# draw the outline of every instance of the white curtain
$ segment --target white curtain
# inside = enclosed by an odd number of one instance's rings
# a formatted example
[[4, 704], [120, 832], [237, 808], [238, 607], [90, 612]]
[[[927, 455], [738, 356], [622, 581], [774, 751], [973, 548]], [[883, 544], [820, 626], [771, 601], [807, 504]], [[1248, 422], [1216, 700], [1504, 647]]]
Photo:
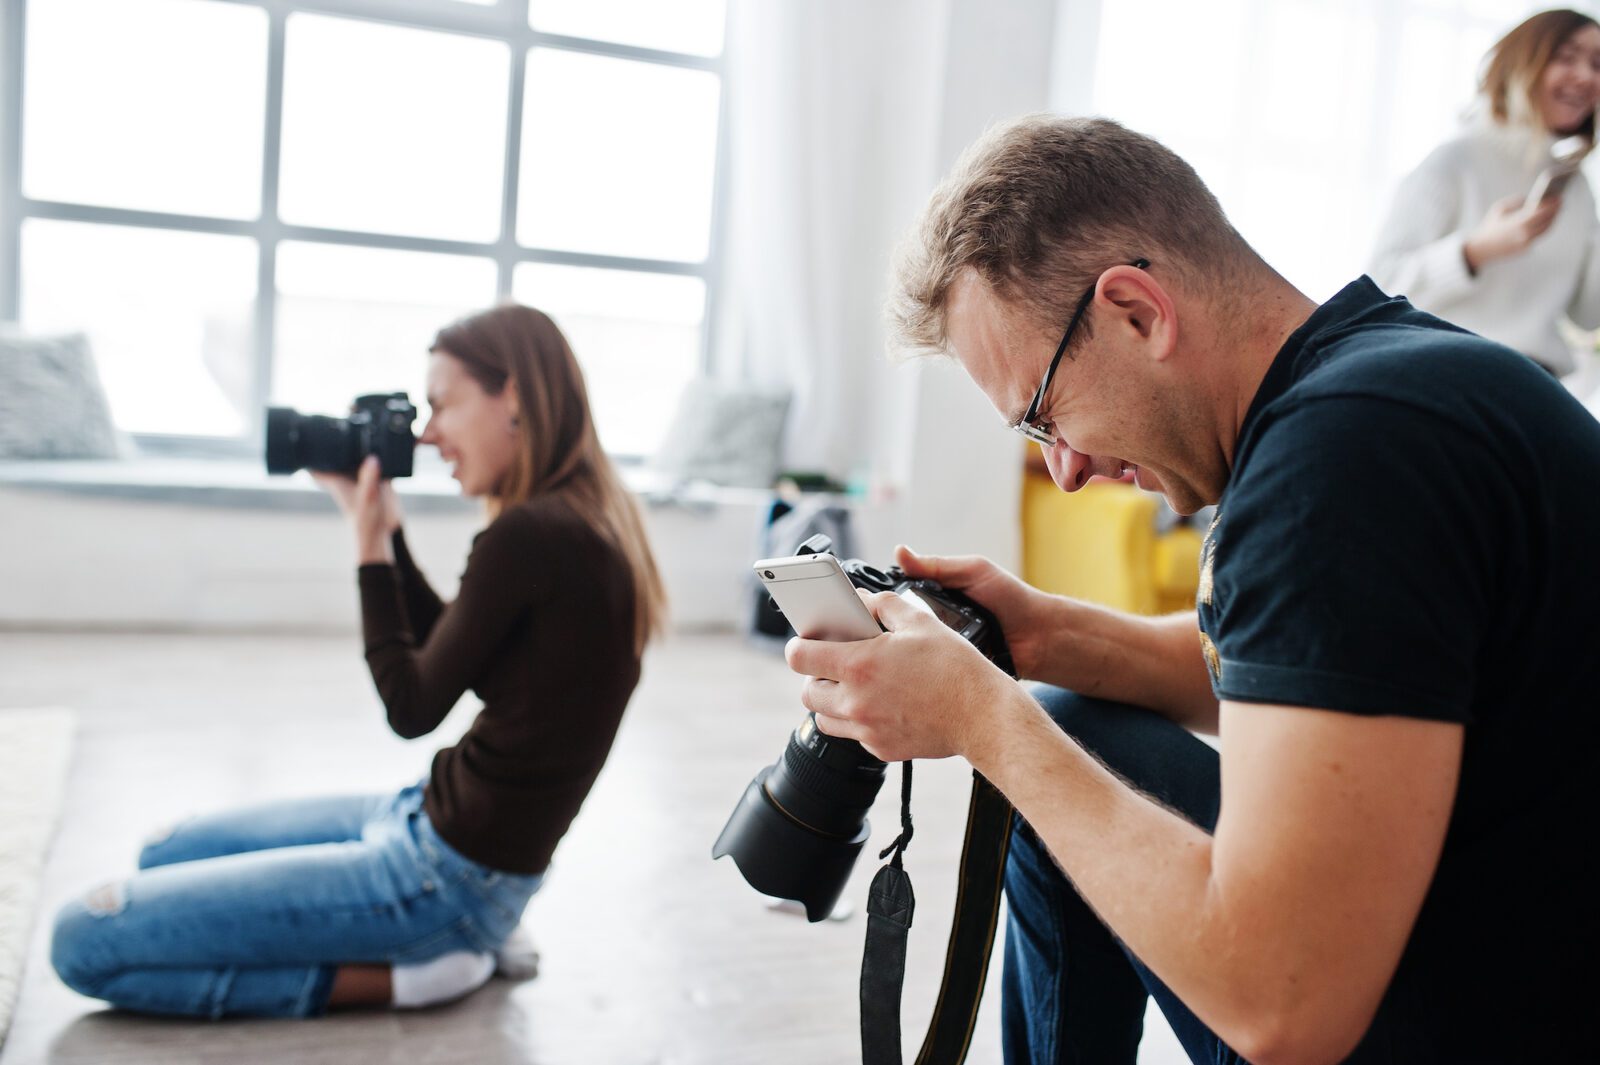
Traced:
[[793, 391], [784, 463], [890, 487], [900, 495], [895, 535], [934, 550], [981, 550], [1014, 564], [1021, 454], [975, 386], [946, 364], [895, 366], [888, 361], [882, 314], [893, 250], [955, 158], [991, 122], [1046, 106], [1056, 0], [734, 0], [730, 13], [728, 212], [723, 248], [723, 280], [713, 337], [714, 362], [720, 375]]
[[786, 387], [794, 393], [785, 458], [789, 466], [827, 470], [841, 478], [865, 472], [878, 395], [888, 385], [880, 314], [893, 242], [910, 223], [930, 188], [940, 91], [939, 68], [947, 1], [736, 0], [730, 11], [728, 92], [731, 151], [723, 283], [714, 349], [719, 371], [755, 384]]

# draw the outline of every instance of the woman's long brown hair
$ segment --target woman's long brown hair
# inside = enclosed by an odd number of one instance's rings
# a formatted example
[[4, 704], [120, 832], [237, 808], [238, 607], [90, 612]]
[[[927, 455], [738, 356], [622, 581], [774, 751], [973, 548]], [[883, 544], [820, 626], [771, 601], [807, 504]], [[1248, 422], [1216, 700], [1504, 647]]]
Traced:
[[518, 405], [517, 429], [521, 445], [510, 469], [489, 500], [492, 515], [538, 496], [555, 495], [622, 553], [630, 567], [635, 595], [635, 650], [640, 653], [652, 635], [661, 632], [665, 621], [665, 591], [643, 527], [638, 506], [601, 446], [593, 421], [581, 370], [565, 336], [547, 314], [523, 305], [508, 304], [458, 320], [438, 332], [430, 351], [456, 357], [476, 381], [493, 396], [508, 386], [515, 388]]
[[[1538, 82], [1563, 42], [1583, 28], [1600, 25], [1589, 15], [1568, 9], [1555, 9], [1533, 15], [1507, 33], [1490, 49], [1479, 89], [1488, 100], [1493, 118], [1498, 123], [1518, 122], [1542, 124], [1533, 103]], [[1592, 113], [1576, 132], [1594, 141], [1595, 119]]]

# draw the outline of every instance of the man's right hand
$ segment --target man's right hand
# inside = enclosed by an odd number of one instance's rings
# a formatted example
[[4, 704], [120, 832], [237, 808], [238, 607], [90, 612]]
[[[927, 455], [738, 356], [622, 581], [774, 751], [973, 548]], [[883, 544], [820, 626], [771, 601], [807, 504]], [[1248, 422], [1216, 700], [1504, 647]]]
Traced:
[[961, 591], [993, 614], [1000, 625], [1019, 677], [1038, 680], [1040, 668], [1048, 656], [1047, 641], [1053, 633], [1043, 617], [1050, 596], [1028, 585], [987, 558], [975, 555], [959, 556], [919, 555], [903, 545], [896, 548], [896, 562], [910, 577], [932, 579], [947, 588]]

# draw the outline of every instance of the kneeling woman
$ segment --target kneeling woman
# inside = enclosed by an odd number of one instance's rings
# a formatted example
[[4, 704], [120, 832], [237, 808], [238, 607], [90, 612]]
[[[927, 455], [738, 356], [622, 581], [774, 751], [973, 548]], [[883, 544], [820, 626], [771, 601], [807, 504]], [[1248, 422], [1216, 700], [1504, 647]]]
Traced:
[[599, 445], [579, 368], [563, 335], [547, 316], [524, 306], [505, 306], [455, 323], [438, 333], [430, 357], [427, 394], [433, 413], [420, 440], [437, 447], [467, 495], [485, 497], [492, 521], [475, 539], [455, 601], [444, 604], [408, 556], [393, 492], [370, 459], [356, 478], [319, 477], [354, 522], [360, 559], [359, 584], [367, 661], [393, 730], [408, 739], [433, 731], [469, 687], [484, 706], [460, 742], [437, 753], [426, 782], [385, 795], [288, 802], [192, 820], [143, 849], [139, 873], [67, 905], [56, 919], [51, 960], [64, 981], [79, 992], [134, 1011], [197, 1016], [316, 1016], [331, 1008], [360, 1005], [423, 1006], [461, 996], [483, 984], [607, 756], [638, 676], [641, 651], [662, 619], [663, 593], [637, 509]]

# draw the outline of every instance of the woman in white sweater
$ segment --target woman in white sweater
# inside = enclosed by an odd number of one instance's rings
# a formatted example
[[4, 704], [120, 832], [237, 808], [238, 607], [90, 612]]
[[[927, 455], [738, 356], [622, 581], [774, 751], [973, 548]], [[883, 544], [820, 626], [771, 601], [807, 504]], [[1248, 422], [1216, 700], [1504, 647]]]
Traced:
[[1370, 273], [1385, 290], [1407, 296], [1417, 306], [1523, 353], [1558, 377], [1574, 369], [1573, 355], [1556, 326], [1564, 317], [1589, 330], [1600, 326], [1600, 233], [1593, 194], [1581, 172], [1572, 176], [1561, 192], [1530, 203], [1528, 195], [1558, 139], [1584, 137], [1583, 153], [1594, 146], [1596, 104], [1600, 102], [1600, 23], [1578, 11], [1558, 10], [1536, 14], [1508, 33], [1491, 50], [1480, 87], [1483, 111], [1456, 137], [1437, 148], [1402, 182], [1380, 236]]

